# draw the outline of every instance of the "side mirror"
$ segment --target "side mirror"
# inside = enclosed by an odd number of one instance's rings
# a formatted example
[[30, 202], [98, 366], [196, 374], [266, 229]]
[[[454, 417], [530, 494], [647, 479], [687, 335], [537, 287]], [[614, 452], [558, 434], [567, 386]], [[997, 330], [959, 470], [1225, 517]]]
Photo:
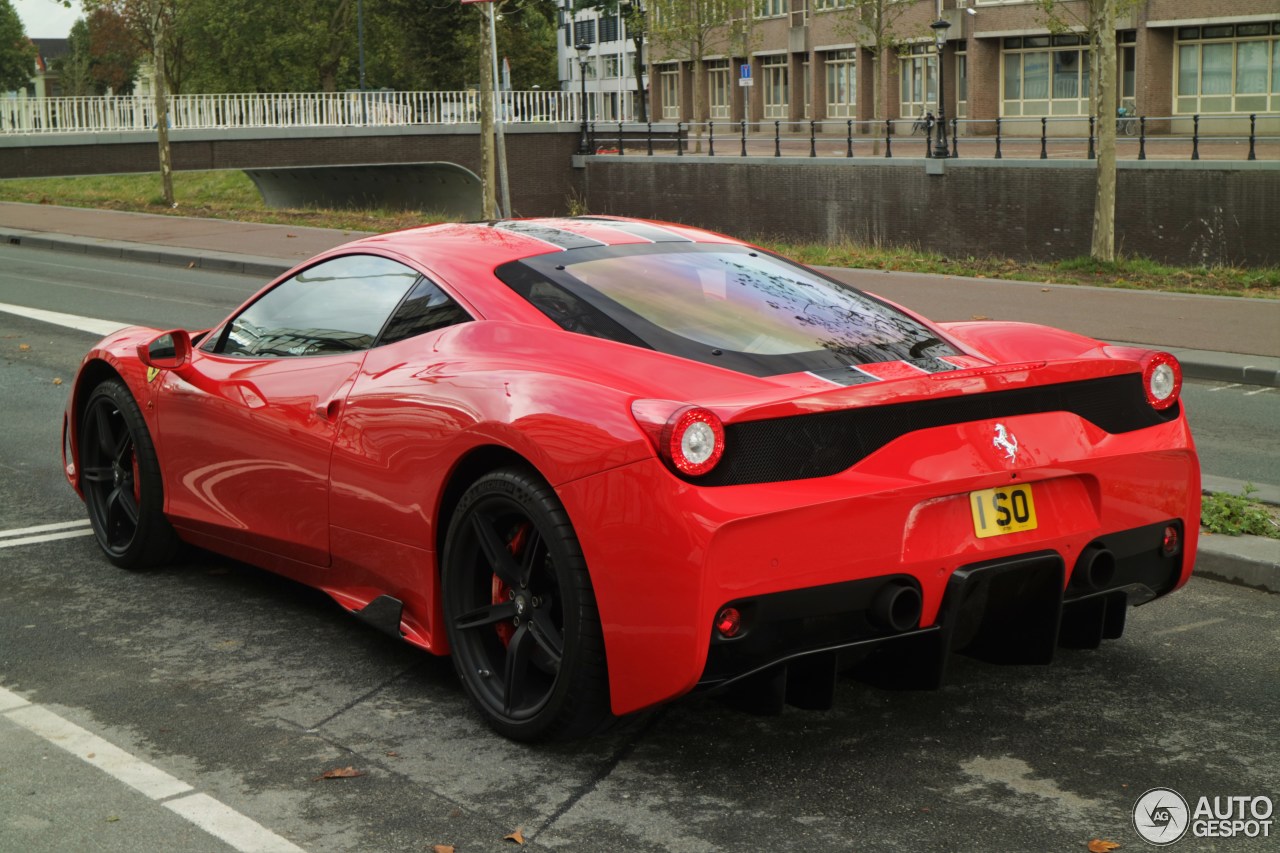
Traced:
[[145, 366], [159, 370], [177, 370], [191, 361], [192, 343], [189, 333], [184, 330], [172, 330], [158, 336], [145, 344], [140, 344], [137, 349], [138, 358]]

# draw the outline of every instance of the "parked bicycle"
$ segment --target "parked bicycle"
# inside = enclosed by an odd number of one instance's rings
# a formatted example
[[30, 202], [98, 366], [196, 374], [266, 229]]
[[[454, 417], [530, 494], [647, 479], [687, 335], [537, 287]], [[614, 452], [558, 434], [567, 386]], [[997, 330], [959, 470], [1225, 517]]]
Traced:
[[935, 118], [931, 112], [926, 112], [924, 115], [916, 118], [911, 127], [911, 135], [930, 135], [935, 122]]
[[1131, 137], [1137, 135], [1139, 122], [1132, 108], [1122, 105], [1117, 108], [1117, 120], [1116, 129], [1117, 135], [1129, 136]]

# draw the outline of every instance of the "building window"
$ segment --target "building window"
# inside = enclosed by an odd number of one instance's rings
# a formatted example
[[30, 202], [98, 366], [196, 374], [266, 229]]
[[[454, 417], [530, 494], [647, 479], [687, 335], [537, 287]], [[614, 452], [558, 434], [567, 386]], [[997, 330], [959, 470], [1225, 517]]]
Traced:
[[813, 83], [812, 68], [810, 60], [806, 59], [802, 63], [801, 67], [803, 98], [803, 117], [806, 119], [812, 119], [812, 95]]
[[784, 55], [764, 56], [761, 61], [764, 92], [764, 117], [768, 119], [784, 119], [789, 117], [789, 86], [788, 57]]
[[619, 18], [615, 15], [606, 15], [599, 18], [599, 40], [602, 42], [610, 42], [619, 40]]
[[1088, 115], [1090, 110], [1089, 49], [1081, 37], [1074, 35], [1004, 38], [1003, 63], [1003, 116], [1065, 116]]
[[966, 46], [964, 42], [960, 42], [955, 56], [956, 108], [958, 118], [966, 118], [968, 114], [968, 79]]
[[786, 15], [789, 10], [789, 0], [758, 0], [757, 4], [756, 17], [761, 18], [780, 17]]
[[825, 71], [827, 115], [832, 118], [851, 118], [856, 116], [856, 50], [839, 50], [825, 53]]
[[1174, 111], [1182, 114], [1205, 113], [1246, 113], [1280, 111], [1280, 21], [1263, 23], [1180, 28], [1177, 33], [1175, 81], [1177, 88]]
[[604, 66], [603, 75], [606, 78], [617, 78], [624, 75], [621, 72], [621, 60], [619, 56], [615, 55], [609, 55], [602, 58]]
[[711, 119], [726, 119], [730, 118], [731, 91], [730, 66], [729, 60], [716, 60], [706, 62], [708, 78], [709, 106], [709, 115]]
[[575, 44], [593, 44], [596, 40], [596, 19], [587, 19], [585, 20], [579, 20], [574, 23], [574, 34]]
[[660, 80], [660, 91], [662, 99], [662, 118], [676, 120], [680, 119], [680, 101], [679, 70], [678, 66], [664, 66], [659, 74]]
[[920, 116], [935, 109], [937, 102], [936, 77], [936, 54], [932, 45], [924, 44], [916, 44], [905, 49], [900, 56], [900, 116], [905, 117]]
[[812, 0], [814, 11], [821, 11], [834, 10], [846, 8], [852, 5], [852, 0]]

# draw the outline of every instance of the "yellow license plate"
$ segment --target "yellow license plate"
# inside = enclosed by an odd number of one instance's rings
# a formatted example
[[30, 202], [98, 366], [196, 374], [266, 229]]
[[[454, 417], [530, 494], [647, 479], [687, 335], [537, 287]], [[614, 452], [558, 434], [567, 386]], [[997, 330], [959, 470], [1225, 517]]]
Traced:
[[1038, 526], [1030, 483], [971, 492], [969, 496], [975, 534], [979, 539], [1034, 529]]

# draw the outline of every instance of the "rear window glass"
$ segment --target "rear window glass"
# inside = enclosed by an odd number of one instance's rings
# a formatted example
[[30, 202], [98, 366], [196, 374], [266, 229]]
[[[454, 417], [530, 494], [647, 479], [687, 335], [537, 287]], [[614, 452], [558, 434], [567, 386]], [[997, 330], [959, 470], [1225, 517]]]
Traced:
[[683, 249], [664, 246], [592, 248], [528, 259], [498, 270], [501, 278], [563, 328], [634, 344], [759, 375], [890, 360], [930, 360], [956, 353], [923, 325], [881, 301], [780, 258], [735, 247], [694, 245]]

